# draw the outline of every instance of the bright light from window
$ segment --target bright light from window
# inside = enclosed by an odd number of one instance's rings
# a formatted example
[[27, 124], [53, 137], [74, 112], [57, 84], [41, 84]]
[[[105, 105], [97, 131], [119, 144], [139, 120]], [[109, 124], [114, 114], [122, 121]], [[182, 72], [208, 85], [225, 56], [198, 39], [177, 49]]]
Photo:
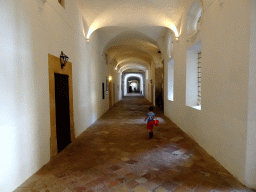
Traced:
[[168, 84], [167, 82], [168, 90], [168, 100], [174, 101], [173, 100], [173, 95], [174, 79], [174, 60], [170, 60], [172, 61], [169, 61], [168, 66]]

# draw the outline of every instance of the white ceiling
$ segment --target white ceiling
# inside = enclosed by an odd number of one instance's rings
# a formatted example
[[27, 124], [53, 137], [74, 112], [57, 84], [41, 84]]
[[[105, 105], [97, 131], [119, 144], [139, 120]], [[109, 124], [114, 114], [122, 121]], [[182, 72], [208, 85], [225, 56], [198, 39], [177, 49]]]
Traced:
[[[77, 0], [80, 7], [83, 12], [88, 25], [91, 25], [96, 19], [98, 17], [106, 12], [110, 13], [113, 9], [115, 12], [114, 16], [121, 18], [126, 14], [125, 10], [130, 10], [126, 13], [130, 14], [132, 12], [137, 14], [135, 15], [140, 15], [140, 12], [151, 11], [153, 12], [149, 14], [153, 17], [159, 12], [163, 13], [167, 17], [173, 21], [176, 25], [182, 14], [187, 3], [187, 0]], [[138, 20], [142, 19], [137, 17]], [[128, 22], [130, 21], [125, 21]]]
[[172, 30], [174, 35], [179, 36], [177, 26], [184, 11], [187, 3], [192, 0], [76, 0], [78, 3], [83, 14], [84, 19], [89, 29], [86, 33], [88, 39], [94, 31], [97, 31], [101, 39], [102, 47], [102, 53], [106, 52], [110, 61], [115, 67], [120, 64], [121, 65], [133, 63], [140, 63], [144, 65], [147, 63], [149, 67], [155, 57], [159, 57], [161, 56], [158, 52], [159, 48], [158, 41], [166, 32], [168, 30]]

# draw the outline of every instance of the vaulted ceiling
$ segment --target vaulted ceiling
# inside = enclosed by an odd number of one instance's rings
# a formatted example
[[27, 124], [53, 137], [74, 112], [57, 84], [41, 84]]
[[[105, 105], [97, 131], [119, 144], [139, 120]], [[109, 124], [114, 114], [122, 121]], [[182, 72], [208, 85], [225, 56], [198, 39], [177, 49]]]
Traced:
[[145, 69], [149, 68], [154, 59], [160, 56], [159, 51], [160, 49], [158, 43], [159, 39], [165, 34], [167, 30], [171, 30], [174, 36], [179, 36], [179, 30], [178, 30], [181, 17], [185, 9], [188, 0], [92, 0], [76, 0], [78, 2], [88, 29], [85, 33], [86, 33], [88, 40], [93, 32], [97, 31], [101, 38], [102, 46], [102, 53], [107, 53], [111, 64], [117, 69], [123, 68], [127, 69], [128, 65], [132, 68]]

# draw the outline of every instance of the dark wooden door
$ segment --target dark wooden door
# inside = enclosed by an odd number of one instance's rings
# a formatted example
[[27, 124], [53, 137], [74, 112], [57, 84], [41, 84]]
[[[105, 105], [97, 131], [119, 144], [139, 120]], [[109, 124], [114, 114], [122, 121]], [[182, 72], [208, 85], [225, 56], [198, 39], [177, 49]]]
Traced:
[[55, 94], [56, 114], [56, 130], [57, 138], [58, 152], [62, 151], [65, 147], [71, 143], [70, 128], [70, 123], [69, 102], [69, 80], [67, 75], [64, 75], [55, 73]]

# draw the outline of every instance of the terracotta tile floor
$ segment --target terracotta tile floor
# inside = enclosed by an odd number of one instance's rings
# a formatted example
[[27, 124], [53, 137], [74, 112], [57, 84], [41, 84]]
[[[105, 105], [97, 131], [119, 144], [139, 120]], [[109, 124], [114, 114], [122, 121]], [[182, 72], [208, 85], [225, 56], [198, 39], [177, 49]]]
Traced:
[[146, 124], [144, 118], [150, 104], [142, 97], [126, 97], [104, 115], [85, 131], [71, 144], [56, 157], [14, 191], [17, 192], [84, 192], [102, 192], [106, 191], [121, 192], [164, 192], [168, 191], [177, 192], [196, 191], [194, 192], [241, 191], [252, 191], [244, 186], [202, 149], [196, 142], [192, 140], [158, 110], [155, 111], [160, 122], [159, 126], [154, 128], [154, 135], [151, 140], [146, 129]]

